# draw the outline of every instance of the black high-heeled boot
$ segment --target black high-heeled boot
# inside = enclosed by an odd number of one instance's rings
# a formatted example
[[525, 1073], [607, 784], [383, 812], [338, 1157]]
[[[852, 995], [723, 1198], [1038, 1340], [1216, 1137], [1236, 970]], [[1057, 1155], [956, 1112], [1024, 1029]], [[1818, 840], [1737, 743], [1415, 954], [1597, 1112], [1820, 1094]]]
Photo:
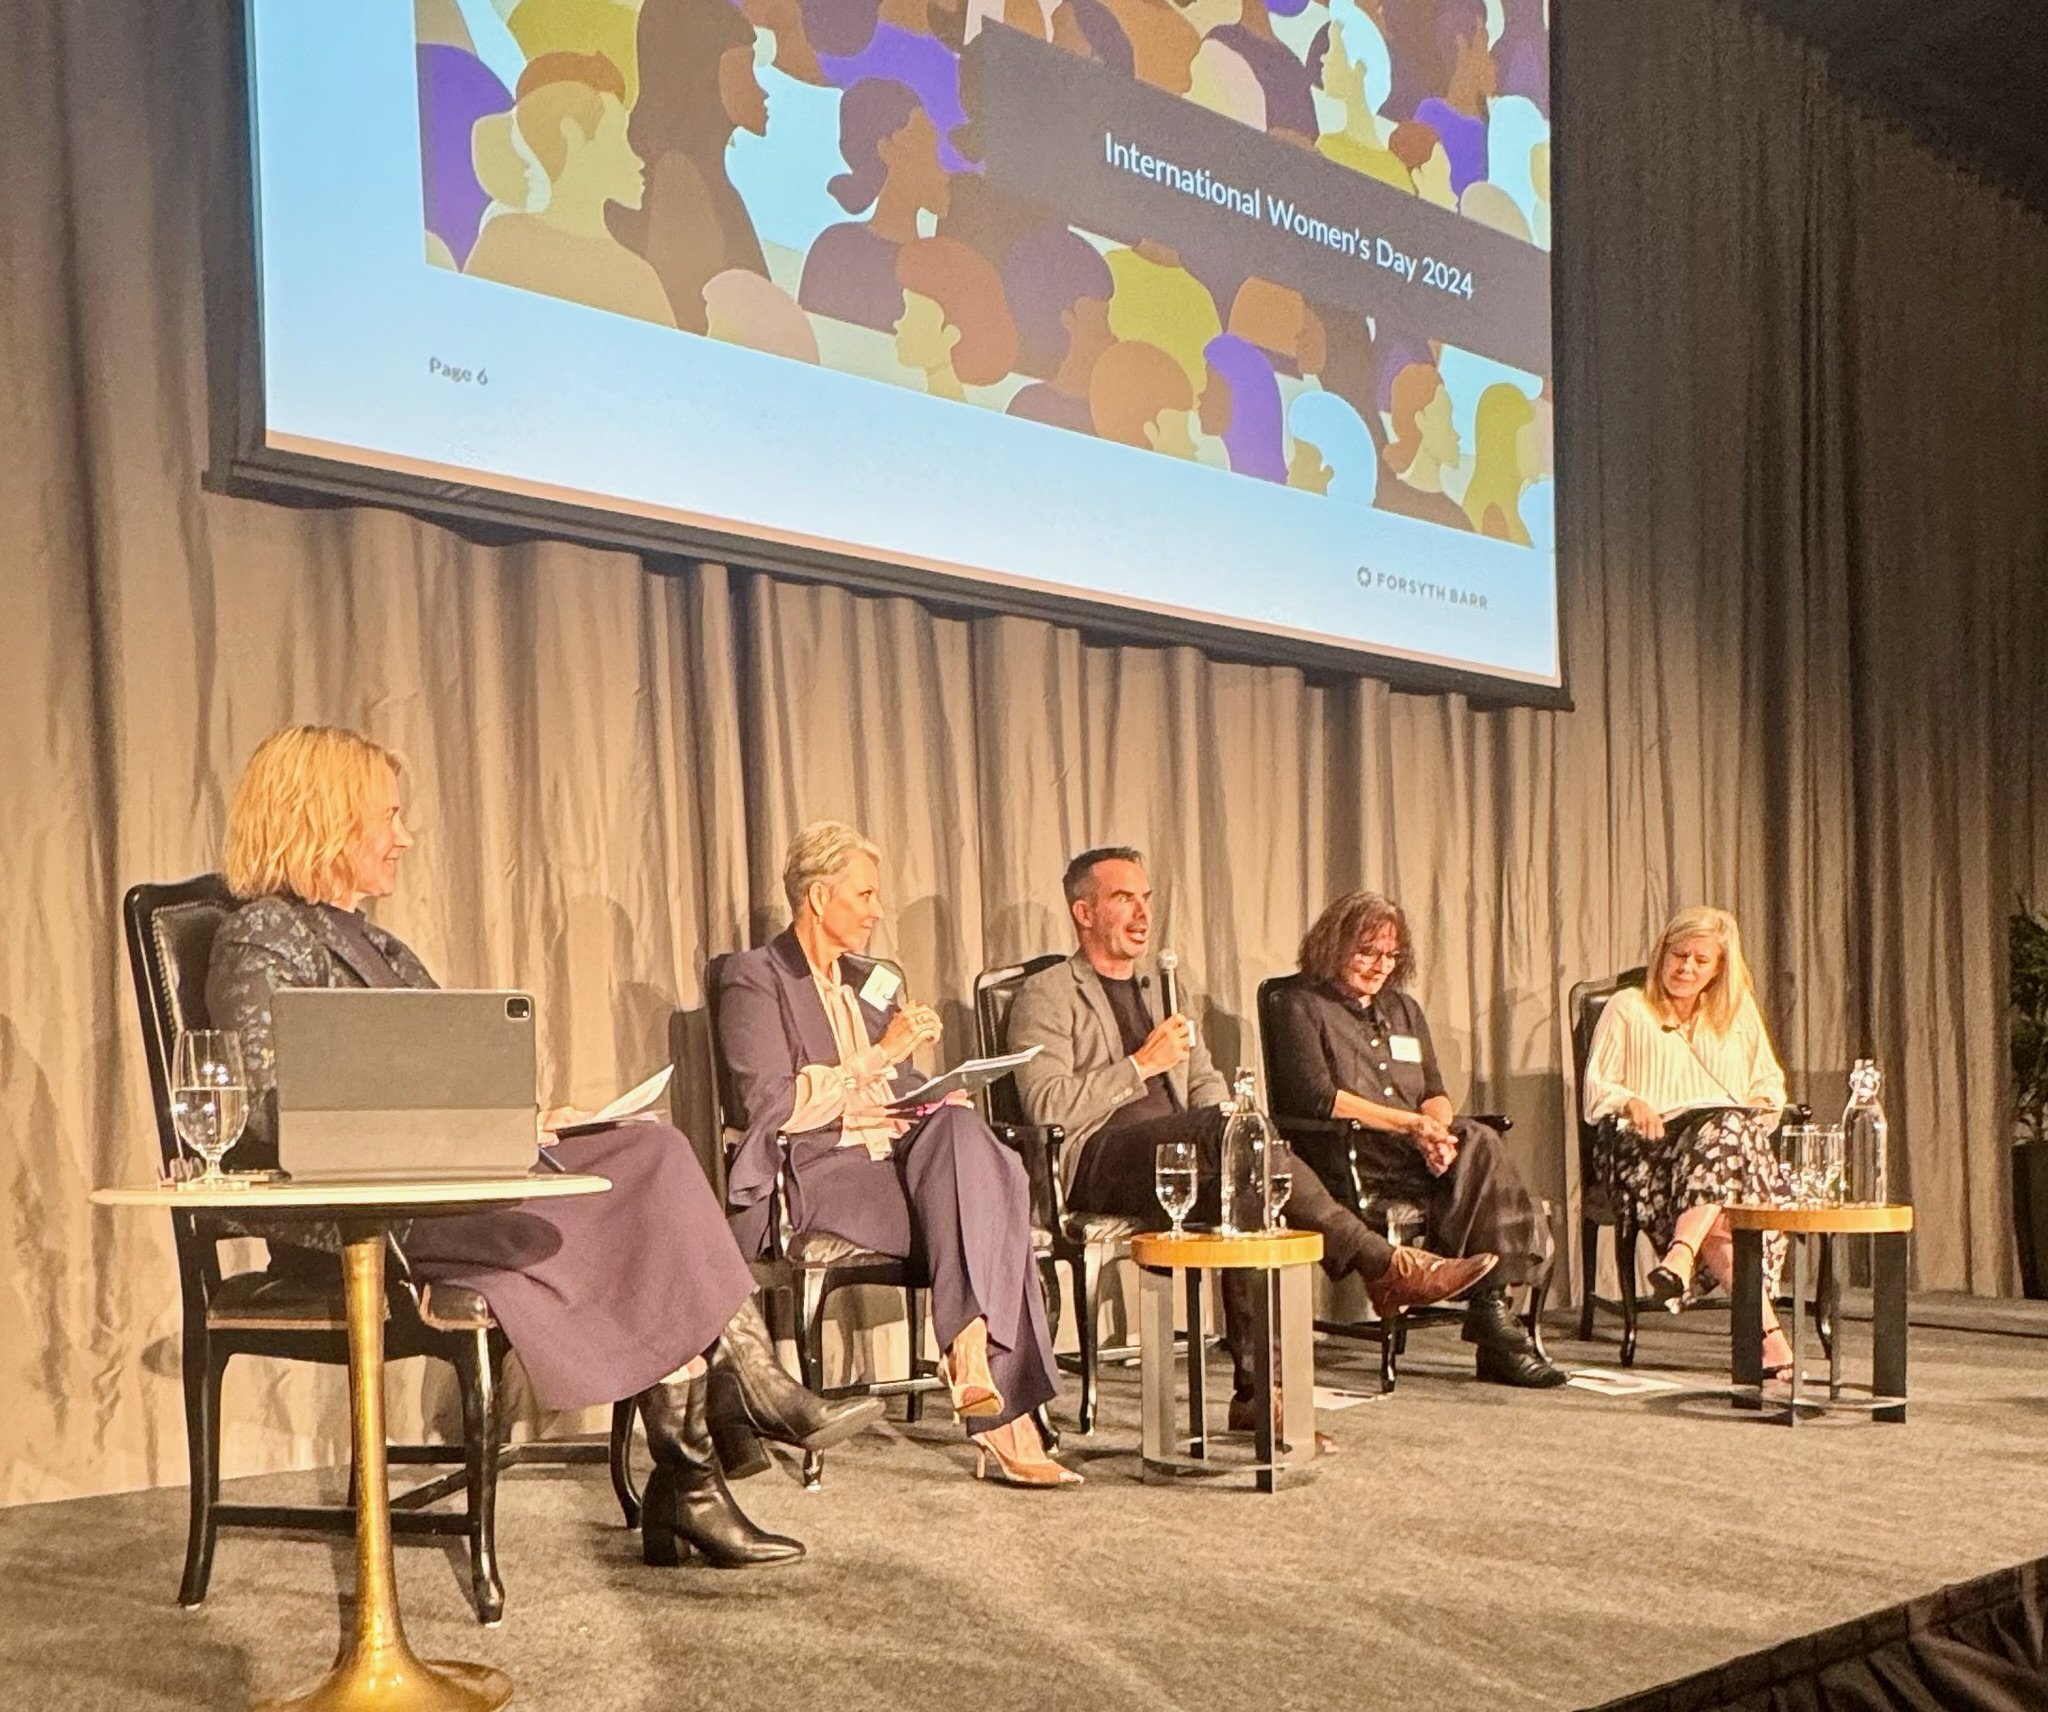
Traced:
[[681, 1561], [680, 1545], [688, 1544], [715, 1567], [733, 1568], [794, 1561], [805, 1555], [801, 1542], [761, 1530], [744, 1515], [728, 1490], [708, 1428], [703, 1381], [664, 1381], [649, 1388], [637, 1398], [655, 1464], [642, 1497], [643, 1559], [650, 1565], [670, 1568]]
[[713, 1438], [728, 1479], [744, 1478], [769, 1467], [769, 1459], [759, 1440], [765, 1438], [808, 1451], [821, 1451], [845, 1441], [882, 1417], [885, 1404], [877, 1397], [826, 1399], [805, 1388], [781, 1366], [766, 1324], [750, 1300], [732, 1317], [711, 1354], [707, 1406]]

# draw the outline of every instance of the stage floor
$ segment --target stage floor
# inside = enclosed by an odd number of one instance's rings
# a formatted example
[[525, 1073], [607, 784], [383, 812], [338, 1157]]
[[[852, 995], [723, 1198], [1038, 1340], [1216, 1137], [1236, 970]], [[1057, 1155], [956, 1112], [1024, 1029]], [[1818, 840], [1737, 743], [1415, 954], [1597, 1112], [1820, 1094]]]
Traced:
[[[968, 1448], [946, 1421], [898, 1422], [828, 1459], [824, 1490], [806, 1495], [781, 1471], [738, 1489], [755, 1519], [808, 1541], [803, 1565], [748, 1575], [643, 1569], [599, 1468], [517, 1471], [499, 1494], [507, 1619], [487, 1632], [468, 1615], [459, 1547], [402, 1541], [398, 1573], [411, 1637], [421, 1655], [484, 1659], [513, 1675], [522, 1707], [836, 1709], [1257, 1708], [1565, 1708], [1589, 1706], [2048, 1551], [2048, 1493], [2039, 1452], [2048, 1417], [2048, 1344], [2024, 1335], [1914, 1328], [1911, 1420], [1900, 1426], [1839, 1417], [1788, 1430], [1733, 1411], [1725, 1400], [1726, 1314], [1649, 1319], [1638, 1372], [1675, 1385], [1650, 1395], [1522, 1394], [1476, 1385], [1454, 1327], [1415, 1335], [1397, 1395], [1322, 1415], [1340, 1449], [1308, 1485], [1272, 1496], [1136, 1480], [1136, 1370], [1110, 1370], [1098, 1433], [1068, 1439], [1087, 1486], [1034, 1494], [975, 1485]], [[224, 1533], [207, 1606], [185, 1613], [172, 1602], [183, 1550], [185, 1493], [175, 1490], [0, 1511], [0, 1672], [45, 1708], [236, 1708], [311, 1681], [333, 1656], [345, 1542]], [[235, 1497], [333, 1495], [341, 1478], [331, 1472], [235, 1482]], [[1326, 1343], [1319, 1366], [1324, 1384], [1372, 1384], [1372, 1350]], [[1614, 1340], [1584, 1346], [1558, 1336], [1552, 1351], [1573, 1366], [1615, 1366]]]

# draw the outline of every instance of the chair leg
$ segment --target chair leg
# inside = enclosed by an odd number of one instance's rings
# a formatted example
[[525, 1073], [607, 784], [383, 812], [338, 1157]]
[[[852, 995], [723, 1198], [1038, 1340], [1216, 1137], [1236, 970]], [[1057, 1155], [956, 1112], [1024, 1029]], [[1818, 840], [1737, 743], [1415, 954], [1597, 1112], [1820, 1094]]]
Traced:
[[457, 1365], [464, 1415], [466, 1487], [472, 1598], [480, 1623], [495, 1625], [503, 1616], [504, 1590], [496, 1556], [495, 1507], [502, 1428], [497, 1363], [487, 1332], [479, 1331]]
[[641, 1500], [632, 1475], [632, 1437], [635, 1407], [631, 1398], [614, 1402], [611, 1419], [608, 1460], [612, 1483], [627, 1529], [638, 1529], [641, 1515]]
[[1526, 1322], [1532, 1346], [1538, 1357], [1547, 1362], [1549, 1359], [1543, 1336], [1543, 1314], [1551, 1279], [1551, 1271], [1547, 1269], [1529, 1287], [1529, 1303]]
[[222, 1379], [227, 1357], [214, 1354], [202, 1328], [196, 1339], [188, 1326], [184, 1349], [184, 1377], [190, 1494], [187, 1555], [178, 1598], [180, 1606], [195, 1606], [205, 1601], [217, 1534], [214, 1511], [218, 1496], [219, 1468], [218, 1428]]
[[1603, 1227], [1597, 1220], [1581, 1218], [1581, 1310], [1578, 1334], [1579, 1342], [1589, 1342], [1593, 1335], [1597, 1288], [1600, 1235]]
[[1083, 1436], [1093, 1432], [1097, 1412], [1099, 1371], [1099, 1294], [1102, 1266], [1100, 1249], [1090, 1243], [1070, 1267], [1076, 1294], [1077, 1338], [1080, 1360], [1081, 1394], [1078, 1425]]
[[[799, 1317], [797, 1343], [803, 1384], [814, 1392], [823, 1390], [822, 1316], [825, 1296], [823, 1271], [805, 1268], [800, 1277]], [[808, 1450], [802, 1454], [802, 1486], [807, 1491], [819, 1490], [822, 1478], [822, 1453]]]
[[1634, 1364], [1637, 1345], [1638, 1321], [1637, 1278], [1639, 1230], [1633, 1211], [1623, 1213], [1618, 1223], [1616, 1265], [1623, 1322], [1621, 1365], [1630, 1369]]
[[1056, 1347], [1062, 1324], [1062, 1297], [1059, 1285], [1058, 1263], [1051, 1255], [1040, 1257], [1038, 1266], [1042, 1298], [1046, 1310], [1048, 1325], [1048, 1342]]
[[[925, 1293], [916, 1287], [905, 1287], [909, 1353], [909, 1377], [918, 1378], [923, 1363]], [[915, 1423], [922, 1420], [924, 1397], [922, 1391], [912, 1390], [906, 1395], [906, 1420]]]
[[1397, 1363], [1403, 1335], [1402, 1316], [1398, 1308], [1382, 1316], [1380, 1323], [1380, 1380], [1382, 1394], [1394, 1392], [1397, 1382]]
[[1056, 1454], [1061, 1447], [1061, 1436], [1059, 1430], [1052, 1420], [1048, 1407], [1042, 1404], [1032, 1410], [1032, 1419], [1038, 1428], [1046, 1450], [1050, 1454]]

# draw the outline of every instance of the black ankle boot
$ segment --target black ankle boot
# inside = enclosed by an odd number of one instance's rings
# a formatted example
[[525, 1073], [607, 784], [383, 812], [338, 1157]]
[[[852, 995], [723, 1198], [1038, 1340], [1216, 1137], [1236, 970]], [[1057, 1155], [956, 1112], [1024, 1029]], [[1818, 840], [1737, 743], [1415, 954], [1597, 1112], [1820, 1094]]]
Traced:
[[[860, 1397], [827, 1400], [805, 1388], [782, 1368], [766, 1325], [750, 1300], [730, 1320], [712, 1353], [708, 1406], [722, 1461], [729, 1448], [749, 1473], [759, 1472], [768, 1461], [754, 1435], [809, 1451], [821, 1451], [847, 1440], [883, 1416], [884, 1404], [880, 1398]], [[728, 1460], [727, 1473], [740, 1477]]]
[[1567, 1384], [1569, 1375], [1538, 1352], [1527, 1329], [1511, 1310], [1507, 1287], [1484, 1288], [1469, 1299], [1462, 1335], [1464, 1340], [1477, 1345], [1477, 1375], [1482, 1381], [1520, 1388], [1547, 1389]]
[[706, 1385], [701, 1381], [663, 1381], [637, 1398], [655, 1463], [642, 1498], [643, 1558], [651, 1566], [672, 1567], [681, 1560], [680, 1544], [688, 1544], [714, 1566], [728, 1568], [794, 1561], [805, 1554], [801, 1542], [760, 1530], [740, 1510], [726, 1486], [707, 1423], [705, 1408]]
[[1469, 1297], [1462, 1333], [1463, 1341], [1505, 1354], [1528, 1353], [1533, 1346], [1527, 1329], [1512, 1312], [1506, 1286], [1480, 1288]]

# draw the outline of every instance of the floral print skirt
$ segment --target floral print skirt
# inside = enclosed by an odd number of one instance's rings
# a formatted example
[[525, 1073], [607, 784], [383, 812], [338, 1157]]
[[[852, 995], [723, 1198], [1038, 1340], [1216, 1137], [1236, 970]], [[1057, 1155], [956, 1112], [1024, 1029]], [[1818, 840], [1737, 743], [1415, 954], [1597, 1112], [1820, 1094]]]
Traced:
[[[1640, 1227], [1661, 1254], [1670, 1248], [1678, 1215], [1696, 1206], [1774, 1201], [1790, 1193], [1790, 1179], [1772, 1144], [1777, 1122], [1774, 1116], [1722, 1109], [1670, 1120], [1663, 1137], [1648, 1139], [1610, 1119], [1601, 1123], [1599, 1157], [1601, 1171], [1633, 1202]], [[1774, 1231], [1764, 1237], [1766, 1277], [1775, 1292], [1788, 1250], [1788, 1238]]]

